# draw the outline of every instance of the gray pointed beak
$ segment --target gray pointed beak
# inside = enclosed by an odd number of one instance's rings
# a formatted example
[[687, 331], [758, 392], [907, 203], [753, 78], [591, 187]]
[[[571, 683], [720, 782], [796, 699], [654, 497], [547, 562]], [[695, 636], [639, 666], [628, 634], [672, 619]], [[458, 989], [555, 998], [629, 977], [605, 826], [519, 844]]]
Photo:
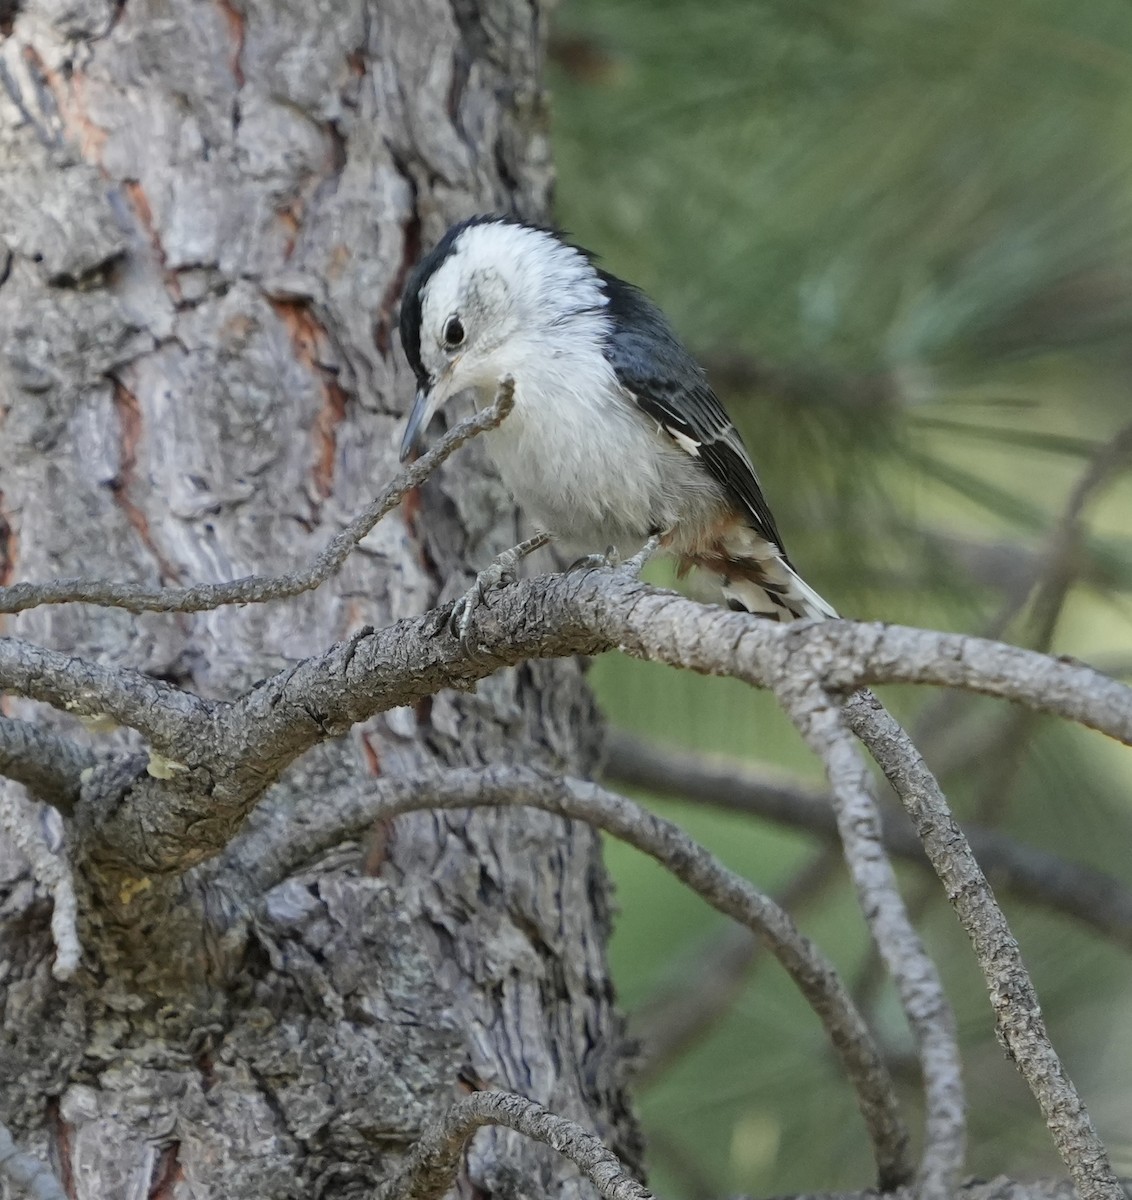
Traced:
[[400, 462], [405, 462], [419, 447], [429, 423], [443, 400], [443, 389], [433, 386], [430, 390], [422, 389], [418, 391], [404, 431], [399, 454]]

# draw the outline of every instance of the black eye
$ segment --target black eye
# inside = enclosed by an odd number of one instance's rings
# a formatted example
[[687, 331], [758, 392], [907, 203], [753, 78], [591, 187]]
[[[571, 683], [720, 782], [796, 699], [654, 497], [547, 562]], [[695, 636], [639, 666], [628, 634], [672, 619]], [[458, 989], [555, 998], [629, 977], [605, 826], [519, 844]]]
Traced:
[[462, 323], [456, 315], [448, 318], [444, 326], [443, 337], [446, 346], [451, 349], [458, 348], [465, 341], [465, 331]]

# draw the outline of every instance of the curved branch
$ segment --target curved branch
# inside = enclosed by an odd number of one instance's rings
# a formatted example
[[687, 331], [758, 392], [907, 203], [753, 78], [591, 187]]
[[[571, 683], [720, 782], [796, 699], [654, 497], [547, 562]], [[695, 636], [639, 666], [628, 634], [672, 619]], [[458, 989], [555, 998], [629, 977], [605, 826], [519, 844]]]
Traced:
[[540, 1104], [510, 1092], [477, 1092], [456, 1102], [440, 1118], [424, 1128], [400, 1171], [378, 1189], [373, 1200], [440, 1200], [455, 1184], [466, 1144], [477, 1130], [488, 1125], [503, 1126], [550, 1146], [575, 1164], [605, 1200], [653, 1200], [653, 1194], [630, 1176], [621, 1162], [596, 1136], [569, 1119], [551, 1113]]
[[618, 570], [592, 569], [520, 582], [491, 594], [490, 606], [476, 611], [471, 630], [471, 654], [446, 632], [443, 610], [360, 635], [271, 679], [239, 702], [239, 746], [226, 787], [261, 786], [265, 772], [273, 780], [286, 763], [325, 737], [340, 734], [352, 724], [391, 707], [412, 704], [444, 687], [468, 687], [495, 671], [527, 659], [598, 653], [617, 648], [631, 655], [704, 673], [734, 676], [756, 687], [771, 686], [771, 665], [778, 653], [805, 654], [819, 672], [817, 680], [826, 691], [847, 694], [872, 683], [918, 683], [956, 687], [1007, 699], [1076, 721], [1132, 745], [1132, 689], [1083, 665], [974, 637], [894, 626], [837, 621], [780, 626], [702, 604], [650, 586]]
[[1132, 689], [1077, 664], [975, 638], [890, 626], [835, 621], [779, 627], [650, 587], [623, 570], [594, 569], [528, 580], [499, 590], [473, 615], [470, 653], [448, 633], [445, 609], [377, 630], [362, 628], [347, 641], [271, 677], [233, 703], [209, 702], [143, 675], [0, 639], [0, 685], [75, 712], [104, 712], [142, 732], [161, 755], [186, 768], [166, 790], [177, 790], [176, 802], [165, 803], [148, 788], [130, 790], [100, 818], [93, 850], [100, 857], [137, 859], [143, 845], [147, 873], [176, 873], [218, 854], [261, 794], [304, 751], [381, 711], [412, 704], [446, 687], [467, 688], [499, 669], [528, 659], [599, 653], [611, 649], [700, 672], [731, 675], [753, 686], [769, 687], [778, 654], [806, 654], [824, 690], [849, 693], [869, 681], [935, 683], [998, 695], [1079, 721], [1132, 743]]
[[[731, 1010], [757, 963], [762, 960], [766, 945], [744, 927], [728, 926], [716, 937], [670, 965], [671, 980], [629, 1014], [630, 1031], [640, 1043], [632, 1076], [638, 1087], [651, 1084], [716, 1027]], [[841, 852], [831, 846], [818, 852], [771, 898], [788, 912], [812, 900], [840, 876]]]
[[[1120, 429], [1111, 440], [1101, 443], [1089, 458], [1082, 474], [1075, 484], [1037, 562], [1032, 585], [1014, 604], [1006, 604], [985, 634], [998, 640], [1021, 608], [1029, 608], [1025, 629], [1028, 647], [1045, 653], [1050, 650], [1064, 607], [1088, 557], [1086, 552], [1087, 532], [1084, 513], [1104, 489], [1114, 483], [1123, 469], [1132, 463], [1132, 422]], [[1001, 813], [1009, 802], [1012, 786], [1022, 767], [1035, 725], [1034, 714], [1024, 709], [1007, 713], [986, 753], [986, 767], [975, 811], [982, 815]]]
[[51, 804], [65, 814], [70, 814], [79, 798], [82, 771], [96, 764], [97, 759], [92, 749], [68, 738], [45, 730], [30, 722], [0, 716], [0, 774], [22, 784], [38, 798]]
[[1022, 960], [1020, 950], [983, 874], [936, 781], [908, 735], [874, 697], [864, 694], [853, 697], [844, 708], [849, 725], [868, 747], [902, 801], [972, 943], [991, 998], [998, 1039], [1027, 1082], [1039, 1104], [1053, 1140], [1074, 1181], [1080, 1200], [1125, 1200], [1125, 1195], [1085, 1106], [1063, 1066], [1046, 1031], [1035, 989]]
[[8, 637], [0, 637], [0, 689], [49, 704], [60, 710], [78, 716], [110, 716], [118, 723], [138, 730], [156, 748], [178, 762], [183, 756], [197, 759], [206, 756], [215, 743], [211, 726], [216, 706], [194, 694], [165, 683], [139, 671], [107, 666]]
[[508, 379], [502, 383], [494, 404], [457, 424], [420, 458], [402, 471], [367, 508], [335, 536], [306, 569], [277, 576], [252, 575], [238, 580], [179, 587], [150, 588], [133, 582], [69, 579], [40, 583], [22, 582], [0, 589], [0, 613], [12, 613], [50, 604], [87, 603], [120, 608], [133, 612], [199, 612], [234, 604], [258, 603], [288, 598], [316, 588], [339, 569], [359, 542], [414, 488], [418, 486], [457, 449], [476, 435], [497, 426], [513, 408], [514, 383]]
[[[661, 795], [746, 814], [811, 833], [831, 843], [838, 840], [836, 821], [827, 791], [770, 777], [744, 763], [716, 760], [687, 751], [679, 751], [615, 730], [607, 739], [606, 773], [610, 779]], [[999, 889], [1027, 902], [1076, 919], [1126, 949], [1132, 949], [1132, 893], [1118, 878], [1021, 843], [1001, 831], [967, 826], [964, 831], [978, 862]], [[888, 853], [928, 870], [932, 866], [915, 831], [895, 811], [880, 809], [881, 837]]]
[[897, 988], [905, 1014], [918, 1046], [925, 1094], [925, 1143], [917, 1181], [920, 1200], [952, 1200], [964, 1162], [966, 1145], [965, 1097], [956, 1023], [937, 968], [914, 929], [899, 890], [894, 870], [883, 848], [878, 808], [867, 768], [845, 724], [840, 707], [813, 680], [815, 672], [808, 657], [782, 656], [774, 689], [776, 697], [811, 749], [818, 755], [825, 768], [845, 857], [858, 897], [877, 948]]
[[1067, 597], [1076, 577], [1086, 535], [1084, 516], [1088, 507], [1102, 491], [1113, 483], [1121, 472], [1132, 466], [1132, 423], [1127, 423], [1109, 440], [1101, 444], [1090, 458], [1084, 471], [1072, 489], [1061, 516], [1051, 533], [1033, 597], [1031, 620], [1034, 627], [1033, 644], [1043, 649], [1050, 645]]
[[412, 811], [493, 806], [529, 806], [593, 824], [654, 858], [715, 908], [762, 937], [821, 1020], [854, 1090], [874, 1148], [880, 1188], [887, 1190], [907, 1181], [911, 1173], [906, 1132], [888, 1072], [865, 1024], [834, 967], [779, 906], [725, 866], [678, 827], [626, 799], [590, 783], [554, 776], [520, 766], [498, 766], [379, 780], [368, 789], [343, 799], [336, 812], [332, 828], [269, 827], [244, 848], [233, 846], [234, 873], [258, 893], [318, 853], [368, 829], [373, 823]]
[[[770, 687], [777, 654], [807, 654], [825, 691], [849, 693], [870, 681], [934, 683], [997, 695], [1076, 720], [1132, 744], [1132, 689], [1086, 667], [977, 638], [897, 627], [837, 621], [779, 626], [698, 603], [644, 584], [623, 570], [593, 569], [523, 581], [492, 593], [489, 604], [476, 611], [471, 628], [471, 653], [447, 632], [446, 608], [375, 631], [364, 627], [345, 642], [275, 675], [230, 705], [210, 704], [139, 675], [154, 695], [151, 708], [115, 694], [124, 673], [112, 673], [98, 706], [145, 733], [168, 758], [207, 773], [208, 795], [185, 796], [156, 812], [151, 797], [126, 795], [98, 830], [102, 845], [127, 848], [150, 841], [163, 847], [151, 861], [153, 871], [181, 871], [189, 860], [177, 847], [192, 847], [192, 864], [222, 851], [228, 830], [299, 754], [381, 711], [412, 704], [446, 687], [467, 688], [501, 668], [529, 659], [596, 654], [615, 648], [635, 656], [705, 673], [735, 676], [753, 686]], [[45, 698], [41, 675], [27, 670], [21, 680], [24, 690]], [[182, 703], [193, 720], [168, 722], [164, 713]], [[5, 686], [4, 651], [0, 641], [0, 686]], [[106, 673], [105, 668], [79, 662], [82, 671]], [[224, 824], [208, 821], [219, 809], [227, 815]]]

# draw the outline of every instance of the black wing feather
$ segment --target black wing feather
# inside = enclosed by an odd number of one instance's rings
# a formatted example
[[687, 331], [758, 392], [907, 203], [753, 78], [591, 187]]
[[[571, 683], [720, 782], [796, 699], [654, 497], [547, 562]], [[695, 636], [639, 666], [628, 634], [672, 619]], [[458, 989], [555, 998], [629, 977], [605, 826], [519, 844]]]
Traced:
[[704, 372], [678, 340], [663, 314], [639, 289], [598, 268], [613, 325], [605, 352], [623, 388], [646, 414], [671, 433], [679, 433], [699, 446], [698, 460], [724, 488], [731, 500], [747, 514], [756, 533], [777, 546], [785, 559], [782, 540], [741, 437], [708, 382]]

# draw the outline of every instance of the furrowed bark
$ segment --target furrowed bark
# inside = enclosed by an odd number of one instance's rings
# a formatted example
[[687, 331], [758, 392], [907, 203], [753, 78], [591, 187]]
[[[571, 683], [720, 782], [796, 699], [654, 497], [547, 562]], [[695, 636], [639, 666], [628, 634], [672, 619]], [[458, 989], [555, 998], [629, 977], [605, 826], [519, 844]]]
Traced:
[[[6, 974], [0, 1115], [24, 1152], [51, 1165], [70, 1196], [349, 1196], [379, 1183], [420, 1129], [459, 1096], [465, 1076], [518, 1091], [601, 1133], [633, 1168], [640, 1154], [621, 1083], [621, 1031], [605, 967], [606, 887], [595, 833], [550, 815], [501, 813], [410, 817], [363, 869], [331, 865], [257, 899], [257, 911], [186, 870], [224, 845], [267, 785], [278, 803], [317, 813], [357, 779], [512, 754], [583, 774], [597, 761], [598, 723], [578, 665], [567, 660], [503, 672], [472, 696], [447, 695], [380, 714], [296, 762], [296, 746], [284, 782], [261, 763], [242, 778], [239, 806], [223, 780], [243, 740], [226, 701], [357, 631], [423, 612], [466, 587], [475, 568], [516, 539], [516, 512], [473, 445], [372, 529], [331, 580], [279, 604], [136, 615], [69, 603], [5, 617], [0, 686], [44, 703], [12, 700], [5, 714], [84, 741], [69, 714], [107, 714], [129, 729], [89, 735], [101, 761], [82, 766], [72, 844], [84, 969], [65, 987], [51, 979], [54, 950], [42, 899], [4, 910], [0, 955]], [[540, 76], [545, 12], [522, 1], [306, 4], [295, 0], [90, 0], [63, 6], [28, 1], [0, 42], [0, 485], [7, 528], [1, 582], [120, 579], [144, 597], [158, 589], [301, 571], [397, 473], [396, 444], [413, 384], [396, 344], [396, 303], [410, 265], [454, 218], [490, 209], [546, 220], [551, 179]], [[481, 1133], [465, 1166], [472, 1186], [491, 1193], [504, 1177], [540, 1194], [577, 1193], [574, 1168], [515, 1133]], [[43, 782], [73, 804], [75, 774]]]

